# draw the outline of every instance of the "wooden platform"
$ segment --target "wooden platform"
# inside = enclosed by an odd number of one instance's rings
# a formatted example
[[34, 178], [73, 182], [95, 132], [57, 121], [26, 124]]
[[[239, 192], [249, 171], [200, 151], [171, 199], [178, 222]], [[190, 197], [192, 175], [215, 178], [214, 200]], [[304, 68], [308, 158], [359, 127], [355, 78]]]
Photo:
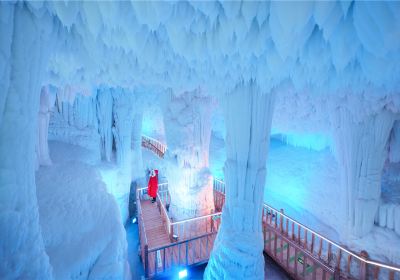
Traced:
[[141, 204], [143, 215], [142, 217], [145, 229], [148, 242], [148, 247], [150, 249], [167, 245], [171, 243], [169, 237], [162, 220], [156, 203], [151, 203], [150, 200], [141, 200]]

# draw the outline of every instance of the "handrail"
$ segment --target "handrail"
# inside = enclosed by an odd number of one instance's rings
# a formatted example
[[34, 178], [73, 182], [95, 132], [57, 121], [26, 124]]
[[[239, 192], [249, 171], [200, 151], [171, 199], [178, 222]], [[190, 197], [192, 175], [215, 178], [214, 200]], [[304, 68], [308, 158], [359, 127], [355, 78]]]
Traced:
[[[204, 219], [211, 217], [218, 216], [222, 214], [222, 212], [215, 212], [217, 213], [213, 213], [205, 215], [192, 218], [185, 219], [177, 221], [172, 222], [169, 217], [167, 214], [168, 220], [168, 224], [171, 225], [175, 225], [197, 220]], [[140, 190], [148, 189], [144, 187], [142, 188], [137, 189], [137, 191], [142, 191]], [[163, 204], [162, 203], [162, 207], [165, 211], [166, 214], [167, 212]], [[161, 202], [161, 199], [157, 192], [157, 196]], [[163, 184], [167, 184], [168, 183], [163, 183]], [[159, 184], [159, 186], [162, 185], [162, 184]], [[170, 231], [169, 232], [170, 234]]]
[[150, 145], [152, 148], [149, 149], [151, 150], [157, 154], [158, 156], [163, 157], [167, 149], [167, 146], [159, 141], [155, 139], [145, 135], [142, 135], [141, 143], [142, 147], [149, 148], [145, 145]]
[[397, 267], [384, 264], [377, 261], [367, 260], [363, 258], [333, 241], [319, 234], [313, 230], [299, 222], [291, 218], [283, 213], [279, 211], [275, 208], [265, 203], [264, 202], [264, 206], [271, 209], [276, 212], [277, 212], [284, 217], [294, 223], [310, 232], [341, 250], [361, 261], [368, 264], [377, 266], [388, 269], [393, 270], [400, 272], [400, 267]]
[[163, 146], [166, 147], [166, 145], [158, 140], [149, 136], [145, 135], [142, 135], [142, 138], [148, 139], [154, 142], [158, 143]]
[[[142, 214], [142, 209], [140, 203], [140, 197], [138, 196], [139, 192], [140, 191], [146, 188], [139, 188], [141, 189], [137, 189], [137, 194], [136, 199], [138, 200], [137, 203], [139, 210], [139, 214]], [[145, 227], [144, 223], [142, 223], [143, 231], [144, 229], [143, 235], [144, 233], [145, 244], [148, 245], [148, 243]], [[142, 215], [139, 216], [142, 217]], [[139, 226], [140, 228], [140, 225]]]
[[203, 219], [210, 217], [217, 216], [222, 214], [222, 212], [218, 212], [214, 213], [205, 215], [192, 218], [190, 218], [178, 221], [172, 222], [171, 225], [181, 224], [187, 222]]
[[167, 218], [166, 220], [167, 224], [168, 235], [169, 233], [170, 235], [170, 226], [171, 222], [167, 212], [164, 206], [163, 202], [160, 197], [158, 192], [157, 195], [157, 196], [160, 202], [161, 206], [161, 208], [164, 214]]
[[[302, 228], [310, 232], [318, 237], [322, 239], [339, 249], [343, 251], [362, 262], [366, 264], [377, 266], [383, 268], [400, 272], [400, 267], [389, 265], [376, 261], [365, 259], [354, 253], [348, 250], [342, 246], [333, 241], [328, 238], [321, 235], [308, 227], [297, 221], [291, 218], [285, 214], [273, 207], [263, 202], [263, 206], [272, 210], [281, 215], [293, 223]], [[222, 180], [214, 178], [214, 180], [221, 184], [225, 184]]]
[[179, 241], [165, 245], [157, 247], [152, 248], [148, 250], [150, 252], [148, 253], [164, 249], [175, 246], [182, 244], [199, 239], [210, 236], [214, 234], [217, 234], [217, 232], [210, 232], [208, 233], [194, 237], [187, 239]]

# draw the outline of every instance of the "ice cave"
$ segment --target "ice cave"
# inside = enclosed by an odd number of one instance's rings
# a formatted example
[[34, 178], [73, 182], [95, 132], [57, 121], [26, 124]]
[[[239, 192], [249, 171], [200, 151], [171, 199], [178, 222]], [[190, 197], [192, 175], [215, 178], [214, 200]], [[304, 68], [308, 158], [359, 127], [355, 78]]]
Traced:
[[0, 1], [0, 279], [122, 279], [194, 279], [217, 280], [267, 279], [336, 280], [400, 280], [400, 1], [248, 1], [242, 0], [174, 1], [26, 1]]

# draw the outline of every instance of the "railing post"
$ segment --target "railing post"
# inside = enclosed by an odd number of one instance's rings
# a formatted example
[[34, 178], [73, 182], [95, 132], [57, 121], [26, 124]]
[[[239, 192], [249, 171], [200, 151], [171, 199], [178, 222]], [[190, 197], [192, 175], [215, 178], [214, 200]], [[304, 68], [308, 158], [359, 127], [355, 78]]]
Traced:
[[[366, 280], [367, 278], [367, 269], [368, 271], [367, 263], [362, 261], [361, 260], [360, 267], [360, 280]], [[360, 257], [365, 260], [368, 260], [369, 256], [367, 252], [363, 250], [363, 251], [360, 252]]]
[[280, 232], [283, 233], [283, 215], [281, 215], [285, 212], [284, 211], [283, 209], [280, 209], [281, 214], [280, 215]]
[[170, 234], [169, 238], [170, 236], [170, 241], [173, 242], [173, 233], [174, 235], [173, 228], [173, 224], [170, 224]]
[[333, 278], [335, 280], [340, 280], [340, 270], [339, 270], [336, 268], [335, 267]]
[[[214, 221], [213, 216], [210, 216], [211, 220], [211, 232], [214, 232], [215, 231], [214, 226]], [[214, 211], [211, 212], [214, 213]]]
[[145, 258], [144, 263], [145, 261], [145, 277], [148, 278], [149, 276], [148, 260], [148, 246], [146, 243], [144, 247]]

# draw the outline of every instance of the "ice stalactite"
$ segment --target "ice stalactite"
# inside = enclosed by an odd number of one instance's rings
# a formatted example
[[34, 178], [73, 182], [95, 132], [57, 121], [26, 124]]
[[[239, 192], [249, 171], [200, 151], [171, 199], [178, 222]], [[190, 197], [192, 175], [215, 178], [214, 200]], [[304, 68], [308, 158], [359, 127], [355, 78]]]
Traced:
[[135, 112], [132, 125], [132, 165], [133, 163], [132, 170], [132, 181], [139, 179], [144, 178], [145, 175], [143, 166], [142, 149], [142, 129], [143, 113], [142, 113], [139, 108], [138, 112]]
[[48, 143], [48, 131], [50, 118], [50, 114], [54, 106], [55, 100], [55, 95], [50, 92], [49, 86], [42, 87], [40, 95], [40, 102], [38, 116], [38, 138], [36, 142], [36, 146], [37, 166], [44, 165], [44, 166], [52, 164], [50, 157]]
[[96, 108], [97, 106], [97, 91], [93, 91], [91, 95], [84, 95], [79, 91], [70, 86], [67, 86], [63, 89], [56, 89], [51, 85], [52, 90], [57, 91], [56, 98], [56, 105], [50, 117], [49, 135], [49, 139], [52, 140], [60, 141], [84, 147], [96, 153], [100, 159], [101, 157], [100, 146], [100, 135], [98, 129], [98, 124]]
[[[0, 247], [0, 279], [52, 279], [52, 270], [44, 246], [40, 226], [35, 181], [35, 148], [37, 128], [37, 117], [39, 108], [40, 92], [44, 68], [51, 46], [47, 43], [52, 41], [50, 19], [48, 14], [41, 12], [39, 20], [34, 13], [35, 8], [29, 7], [27, 3], [19, 2], [12, 7], [7, 3], [0, 3], [1, 16], [0, 25], [0, 30], [11, 28], [5, 33], [12, 36], [8, 38], [2, 38], [1, 53], [10, 54], [5, 64], [0, 63], [1, 67], [5, 66], [9, 75], [2, 76], [6, 81], [5, 88], [1, 85], [1, 96], [5, 96], [0, 125], [0, 219], [1, 230]], [[10, 50], [7, 50], [7, 43], [3, 40], [10, 42]], [[6, 48], [4, 53], [2, 47]]]
[[175, 158], [174, 163], [168, 166], [167, 176], [169, 181], [172, 200], [173, 213], [175, 217], [181, 217], [190, 216], [200, 214], [208, 214], [213, 208], [212, 186], [211, 175], [208, 168], [209, 149], [211, 134], [211, 116], [214, 102], [212, 98], [201, 92], [199, 88], [191, 92], [185, 92], [178, 96], [171, 95], [164, 113], [164, 120], [168, 149], [168, 155]]
[[335, 113], [333, 122], [334, 124], [333, 132], [335, 144], [335, 151], [338, 162], [341, 179], [341, 192], [342, 197], [337, 200], [344, 204], [337, 208], [342, 212], [344, 231], [347, 236], [342, 236], [346, 238], [353, 236], [362, 237], [369, 233], [374, 224], [374, 219], [378, 208], [381, 191], [381, 180], [384, 163], [387, 158], [387, 145], [389, 137], [394, 121], [394, 114], [384, 109], [379, 112], [357, 116], [351, 112], [362, 112], [363, 110], [355, 104], [351, 111], [344, 107], [339, 107]]
[[391, 135], [390, 139], [389, 154], [389, 158], [390, 162], [395, 163], [400, 163], [400, 121], [396, 121], [394, 124]]
[[269, 141], [275, 96], [273, 93], [263, 93], [254, 81], [237, 85], [235, 89], [224, 97], [226, 129], [226, 143], [227, 159], [225, 165], [226, 199], [222, 215], [222, 221], [205, 274], [204, 279], [264, 279], [263, 237], [261, 220], [262, 216], [263, 195], [266, 175], [266, 162], [269, 146]]
[[112, 153], [113, 136], [112, 132], [113, 108], [113, 99], [111, 94], [110, 89], [101, 87], [98, 91], [97, 96], [97, 113], [99, 133], [101, 138], [101, 148], [102, 158], [107, 161], [111, 161]]

